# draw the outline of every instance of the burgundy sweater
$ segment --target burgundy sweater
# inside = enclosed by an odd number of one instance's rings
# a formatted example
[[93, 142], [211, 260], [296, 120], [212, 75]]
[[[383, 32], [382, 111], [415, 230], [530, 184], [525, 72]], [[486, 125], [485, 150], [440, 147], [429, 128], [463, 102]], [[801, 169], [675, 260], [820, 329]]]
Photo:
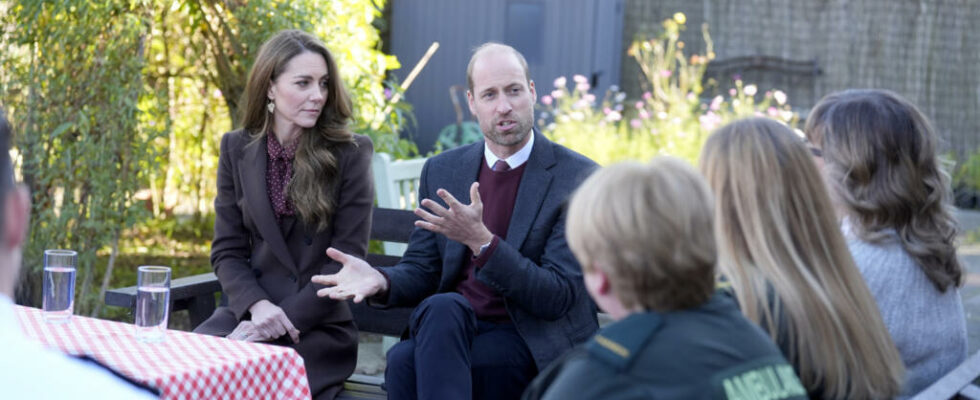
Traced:
[[481, 169], [478, 177], [479, 191], [483, 204], [483, 222], [494, 236], [489, 248], [477, 258], [472, 257], [472, 252], [467, 248], [468, 262], [456, 290], [467, 299], [479, 319], [498, 323], [511, 321], [506, 310], [503, 297], [493, 289], [476, 279], [476, 273], [490, 258], [500, 240], [505, 239], [513, 211], [520, 181], [527, 163], [508, 171], [496, 172], [489, 167], [484, 158], [481, 162]]

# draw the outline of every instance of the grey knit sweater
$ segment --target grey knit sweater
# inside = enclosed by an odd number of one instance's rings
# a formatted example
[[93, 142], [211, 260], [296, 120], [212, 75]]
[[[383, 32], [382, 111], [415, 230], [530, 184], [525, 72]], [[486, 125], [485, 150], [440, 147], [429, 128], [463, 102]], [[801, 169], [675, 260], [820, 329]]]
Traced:
[[864, 277], [877, 303], [885, 323], [906, 367], [906, 380], [900, 398], [907, 398], [921, 391], [961, 363], [967, 356], [967, 338], [963, 306], [957, 288], [948, 288], [944, 294], [938, 291], [917, 264], [902, 248], [896, 234], [895, 239], [881, 244], [873, 244], [863, 241], [856, 236], [845, 221], [843, 231], [857, 266]]

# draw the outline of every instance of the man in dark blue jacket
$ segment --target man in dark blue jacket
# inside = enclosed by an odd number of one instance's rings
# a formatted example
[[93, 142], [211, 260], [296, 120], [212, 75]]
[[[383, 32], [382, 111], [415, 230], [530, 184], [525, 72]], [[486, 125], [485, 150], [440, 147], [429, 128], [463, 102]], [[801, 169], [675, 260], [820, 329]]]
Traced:
[[313, 279], [328, 286], [318, 294], [338, 299], [370, 299], [370, 303], [381, 306], [418, 305], [409, 323], [409, 338], [389, 350], [386, 383], [390, 398], [476, 399], [516, 399], [533, 377], [559, 355], [591, 336], [597, 328], [595, 309], [584, 290], [580, 268], [567, 246], [564, 232], [566, 199], [595, 166], [594, 162], [547, 139], [533, 128], [535, 89], [522, 54], [507, 45], [488, 43], [476, 49], [467, 69], [469, 108], [479, 121], [486, 141], [447, 151], [427, 161], [422, 172], [419, 193], [421, 207], [415, 211], [421, 218], [399, 265], [374, 270], [363, 261], [330, 249], [327, 254], [345, 265], [339, 273]]

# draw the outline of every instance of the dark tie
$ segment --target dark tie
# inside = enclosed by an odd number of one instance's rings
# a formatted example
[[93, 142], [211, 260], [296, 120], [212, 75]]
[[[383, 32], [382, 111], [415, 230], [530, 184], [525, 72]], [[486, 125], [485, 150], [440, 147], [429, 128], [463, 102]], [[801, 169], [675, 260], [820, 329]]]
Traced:
[[500, 172], [506, 171], [510, 170], [510, 166], [503, 160], [499, 160], [494, 163], [494, 164], [492, 168], [493, 171]]

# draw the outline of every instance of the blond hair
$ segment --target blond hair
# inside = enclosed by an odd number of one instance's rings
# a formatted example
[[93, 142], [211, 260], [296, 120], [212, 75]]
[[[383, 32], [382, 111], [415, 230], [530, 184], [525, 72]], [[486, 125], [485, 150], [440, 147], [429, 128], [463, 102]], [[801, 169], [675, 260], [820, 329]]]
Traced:
[[614, 294], [626, 309], [640, 308], [662, 312], [697, 307], [709, 299], [714, 289], [715, 243], [711, 232], [713, 216], [710, 194], [705, 182], [693, 167], [678, 159], [660, 157], [647, 164], [632, 162], [618, 163], [599, 170], [578, 187], [572, 199], [568, 210], [567, 236], [570, 248], [586, 272], [600, 267], [608, 274]]
[[794, 365], [808, 391], [821, 391], [825, 397], [858, 399], [891, 397], [899, 393], [904, 373], [903, 365], [874, 300], [853, 260], [839, 227], [825, 184], [802, 139], [782, 123], [762, 118], [753, 118], [734, 122], [719, 129], [706, 142], [701, 155], [701, 168], [714, 192], [719, 217], [715, 229], [719, 245], [720, 269], [731, 282], [742, 311], [750, 320], [761, 325], [780, 346]]
[[881, 90], [849, 90], [825, 96], [811, 112], [805, 129], [808, 139], [822, 147], [829, 180], [837, 200], [846, 210], [859, 237], [868, 242], [877, 243], [893, 236], [892, 231], [897, 232], [902, 246], [940, 292], [963, 283], [963, 269], [955, 253], [956, 223], [950, 210], [949, 177], [939, 166], [936, 154], [936, 133], [927, 119], [914, 105], [892, 92]]
[[352, 104], [344, 86], [337, 66], [330, 52], [320, 40], [308, 33], [297, 30], [286, 30], [278, 33], [263, 44], [250, 71], [243, 97], [242, 119], [243, 127], [252, 139], [252, 143], [268, 135], [271, 128], [272, 115], [267, 109], [269, 88], [293, 58], [308, 51], [322, 56], [328, 68], [326, 101], [314, 127], [303, 129], [300, 135], [293, 166], [294, 174], [287, 187], [288, 197], [301, 220], [308, 226], [316, 227], [317, 232], [326, 230], [335, 210], [333, 195], [339, 185], [339, 169], [337, 153], [341, 144], [354, 142], [353, 134], [347, 127], [352, 115]]

